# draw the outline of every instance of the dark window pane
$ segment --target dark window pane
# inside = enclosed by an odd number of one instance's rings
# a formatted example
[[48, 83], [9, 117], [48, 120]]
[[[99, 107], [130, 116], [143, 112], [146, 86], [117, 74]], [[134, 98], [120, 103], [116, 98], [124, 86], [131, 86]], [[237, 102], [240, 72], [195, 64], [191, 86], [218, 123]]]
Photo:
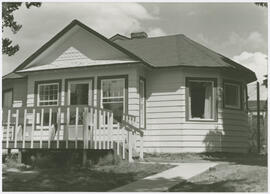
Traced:
[[112, 110], [114, 115], [114, 119], [118, 121], [119, 122], [123, 121], [122, 120], [123, 110], [123, 103], [112, 103], [110, 104], [103, 104], [103, 106], [105, 109]]
[[5, 107], [11, 107], [12, 105], [12, 90], [8, 91], [7, 91], [3, 93], [2, 106]]
[[[44, 115], [44, 126], [48, 126], [49, 124], [49, 112], [45, 112]], [[57, 121], [57, 112], [52, 112], [51, 124], [55, 124]]]
[[190, 93], [191, 113], [191, 118], [211, 119], [212, 117], [213, 119], [213, 113], [212, 109], [213, 103], [212, 94], [213, 96], [212, 84], [209, 82], [190, 82]]
[[[71, 111], [70, 114], [70, 123], [68, 124], [72, 125], [75, 125], [76, 123], [76, 112], [75, 111]], [[81, 112], [83, 111], [79, 112], [78, 117], [78, 125], [82, 125], [83, 123], [83, 112]]]
[[239, 106], [239, 87], [232, 85], [225, 85], [225, 105], [234, 106]]
[[73, 105], [88, 105], [88, 94], [89, 88], [88, 84], [71, 84], [70, 89], [70, 104]]

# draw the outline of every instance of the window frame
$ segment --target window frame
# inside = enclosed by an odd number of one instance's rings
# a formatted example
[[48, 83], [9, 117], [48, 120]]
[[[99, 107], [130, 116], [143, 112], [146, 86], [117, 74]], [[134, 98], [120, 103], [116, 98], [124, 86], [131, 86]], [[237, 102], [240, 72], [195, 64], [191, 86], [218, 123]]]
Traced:
[[124, 81], [124, 95], [123, 110], [124, 108], [123, 113], [128, 113], [128, 75], [116, 75], [112, 76], [99, 76], [97, 79], [97, 91], [98, 89], [97, 96], [97, 106], [98, 108], [102, 108], [102, 90], [101, 86], [102, 80], [112, 80], [123, 79]]
[[[146, 80], [145, 78], [140, 76], [139, 79], [139, 116], [140, 122], [139, 120], [139, 125], [141, 129], [146, 129]], [[144, 119], [143, 117], [144, 122], [143, 124], [145, 125], [141, 126], [141, 117], [140, 119], [141, 115], [141, 111], [142, 111], [140, 108], [141, 101], [140, 92], [140, 82], [143, 81], [144, 89], [144, 111], [143, 109], [144, 115]]]
[[[217, 122], [218, 120], [218, 113], [217, 88], [217, 78], [199, 77], [186, 77], [185, 82], [186, 87], [185, 94], [185, 107], [186, 117], [186, 121], [193, 122]], [[190, 88], [189, 83], [193, 81], [203, 82], [202, 81], [208, 82], [212, 82], [212, 87], [213, 85], [212, 92], [213, 90], [212, 98], [212, 102], [213, 106], [212, 108], [213, 114], [213, 118], [211, 119], [201, 119], [195, 118], [197, 119], [192, 119], [190, 115], [191, 115], [191, 111], [190, 94]]]
[[[8, 108], [13, 107], [14, 94], [13, 91], [14, 93], [13, 88], [9, 88], [2, 91], [2, 107], [4, 108]], [[11, 102], [12, 102], [11, 106], [4, 106], [4, 93], [6, 93], [7, 92], [11, 92], [12, 93], [12, 97]]]
[[[223, 82], [223, 109], [234, 110], [241, 110], [239, 111], [243, 110], [243, 88], [242, 83], [237, 81], [224, 79]], [[226, 84], [231, 85], [237, 86], [239, 88], [238, 93], [239, 91], [239, 107], [230, 106], [229, 104], [229, 106], [225, 104], [225, 86]]]
[[[60, 79], [56, 79], [58, 80], [47, 80], [35, 81], [34, 94], [34, 106], [39, 107], [46, 107], [46, 108], [50, 107], [61, 106], [61, 100], [62, 84], [62, 80]], [[52, 84], [54, 83], [58, 83], [58, 101], [57, 105], [44, 105], [46, 106], [42, 105], [41, 106], [38, 104], [39, 92], [39, 85], [42, 84]], [[45, 125], [43, 126], [43, 130], [48, 130], [49, 128], [49, 126]], [[35, 125], [39, 125], [34, 129], [37, 131], [41, 129], [40, 125], [38, 124]], [[40, 116], [41, 115], [37, 116], [40, 117]], [[38, 114], [40, 114], [39, 112]]]
[[[47, 80], [39, 81], [35, 81], [35, 106], [40, 107], [51, 107], [60, 106], [61, 104], [61, 98], [62, 84], [62, 80], [60, 79], [56, 80]], [[39, 105], [39, 85], [54, 84], [58, 83], [56, 84], [58, 84], [58, 100], [57, 105]]]
[[[95, 105], [94, 104], [94, 78], [92, 77], [80, 77], [82, 78], [77, 78], [65, 79], [65, 103], [66, 105], [70, 105], [70, 88], [69, 90], [70, 83], [74, 82], [75, 83], [86, 83], [88, 82], [90, 86], [90, 82], [88, 81], [91, 81], [91, 88], [92, 86], [91, 93], [91, 102], [88, 101], [88, 105], [91, 106]], [[90, 91], [89, 89], [88, 93]]]

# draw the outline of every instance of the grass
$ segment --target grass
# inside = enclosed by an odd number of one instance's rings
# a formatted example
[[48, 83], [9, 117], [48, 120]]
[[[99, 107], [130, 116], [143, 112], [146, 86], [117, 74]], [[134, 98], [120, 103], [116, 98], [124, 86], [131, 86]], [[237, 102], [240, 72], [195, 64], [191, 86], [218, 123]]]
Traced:
[[219, 153], [202, 153], [198, 154], [192, 153], [183, 153], [179, 154], [153, 154], [146, 156], [147, 161], [166, 162], [217, 162], [220, 164], [210, 169], [209, 170], [186, 181], [178, 181], [180, 183], [169, 189], [169, 191], [176, 192], [267, 192], [267, 155], [251, 154], [247, 154]]
[[3, 167], [3, 191], [88, 191], [104, 192], [132, 182], [153, 174], [155, 174], [170, 168], [170, 165], [154, 164], [128, 163], [125, 160], [117, 165], [96, 165], [89, 168], [51, 168], [45, 169], [23, 170], [16, 168]]
[[229, 164], [221, 164], [217, 166], [212, 168], [204, 173], [194, 177], [187, 181], [184, 181], [171, 188], [169, 191], [176, 192], [267, 192], [267, 167], [236, 164], [227, 163]]

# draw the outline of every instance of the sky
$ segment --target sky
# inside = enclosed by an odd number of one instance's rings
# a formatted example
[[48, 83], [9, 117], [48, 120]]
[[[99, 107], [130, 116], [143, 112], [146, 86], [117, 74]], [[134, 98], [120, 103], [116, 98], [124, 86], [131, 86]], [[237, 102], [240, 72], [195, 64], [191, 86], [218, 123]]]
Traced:
[[249, 68], [255, 72], [260, 81], [267, 72], [268, 34], [267, 8], [256, 6], [253, 2], [247, 3], [149, 3], [93, 3], [89, 2], [79, 3], [52, 3], [46, 2], [39, 8], [32, 7], [30, 10], [23, 7], [15, 12], [14, 17], [23, 27], [18, 33], [14, 34], [7, 29], [4, 30], [3, 37], [10, 37], [14, 42], [20, 44], [20, 51], [11, 57], [6, 56], [2, 56], [3, 64], [2, 72], [4, 76], [23, 62], [26, 58], [39, 48], [74, 19], [81, 21], [93, 29], [109, 38], [117, 33], [129, 36], [131, 32], [145, 31], [149, 37], [163, 36], [177, 34], [184, 34], [188, 37], [221, 54]]

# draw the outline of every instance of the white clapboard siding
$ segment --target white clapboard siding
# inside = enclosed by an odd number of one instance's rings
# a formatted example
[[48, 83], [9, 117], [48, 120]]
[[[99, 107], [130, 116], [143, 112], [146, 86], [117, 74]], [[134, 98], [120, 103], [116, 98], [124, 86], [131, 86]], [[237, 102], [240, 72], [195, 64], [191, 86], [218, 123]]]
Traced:
[[185, 95], [183, 94], [175, 94], [173, 93], [169, 95], [155, 95], [151, 96], [148, 98], [148, 102], [159, 102], [168, 101], [181, 100], [185, 100]]
[[165, 107], [180, 106], [185, 106], [185, 101], [181, 100], [173, 100], [169, 101], [158, 101], [160, 102], [156, 101], [155, 102], [151, 101], [151, 102], [148, 101], [146, 105], [147, 108], [156, 107]]
[[[144, 149], [145, 152], [152, 152], [169, 153], [177, 153], [192, 152], [197, 153], [209, 151], [211, 150], [208, 150], [204, 147], [167, 147], [153, 148], [149, 148], [149, 147]], [[237, 147], [231, 148], [221, 148], [217, 147], [217, 148], [210, 151], [221, 151], [225, 152], [240, 153], [238, 152], [244, 153], [248, 152], [248, 149], [246, 148], [235, 148]]]
[[226, 147], [242, 147], [244, 148], [248, 146], [248, 144], [246, 141], [245, 143], [239, 142], [223, 142], [215, 141], [217, 142], [207, 141], [204, 142], [200, 141], [194, 141], [190, 142], [180, 141], [169, 141], [165, 142], [144, 142], [144, 146], [147, 148], [148, 147], [176, 147], [180, 146], [185, 147], [205, 147], [209, 143], [212, 145]]
[[[151, 136], [149, 135], [144, 137], [144, 141], [147, 142], [157, 142], [164, 141], [162, 142], [173, 141], [203, 141], [206, 139], [206, 135], [153, 135]], [[219, 134], [208, 134], [207, 137], [208, 140], [215, 141], [220, 141], [221, 138], [223, 142], [224, 141], [241, 142], [246, 142], [248, 137], [244, 137], [240, 138], [236, 136], [228, 136], [230, 135], [223, 136]]]
[[175, 118], [179, 119], [177, 118], [185, 118], [186, 113], [184, 112], [186, 111], [177, 111], [175, 112], [151, 112], [147, 114], [147, 118], [148, 120], [155, 119]]
[[169, 106], [165, 107], [167, 106], [163, 106], [159, 107], [147, 107], [146, 112], [148, 116], [148, 113], [152, 113], [163, 112], [172, 112], [185, 111], [185, 106], [173, 106], [167, 107]]
[[[209, 134], [210, 133], [216, 133], [216, 131], [215, 130], [205, 129], [207, 130], [196, 129], [190, 130], [192, 129], [168, 129], [164, 130], [149, 130], [145, 131], [145, 134], [146, 136], [151, 135], [161, 135], [159, 136], [166, 135], [172, 135], [170, 134], [179, 135], [202, 135], [204, 136]], [[232, 136], [245, 137], [249, 136], [250, 135], [246, 132], [248, 131], [234, 130], [228, 130], [224, 131], [220, 131], [224, 133], [224, 135]]]

